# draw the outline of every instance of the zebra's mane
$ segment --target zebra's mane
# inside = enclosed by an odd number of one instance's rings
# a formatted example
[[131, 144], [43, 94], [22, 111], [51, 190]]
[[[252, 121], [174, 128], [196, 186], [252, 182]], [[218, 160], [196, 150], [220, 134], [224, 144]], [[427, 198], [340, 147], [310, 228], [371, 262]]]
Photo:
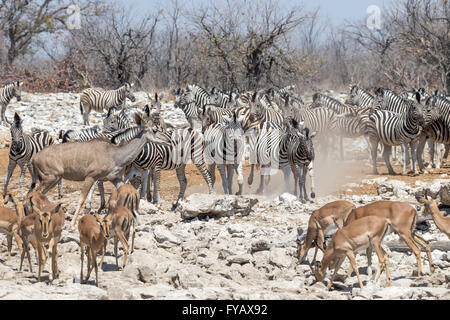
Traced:
[[127, 128], [124, 130], [118, 133], [110, 138], [109, 141], [114, 144], [120, 144], [125, 141], [128, 142], [135, 138], [140, 132], [145, 130], [140, 126], [132, 126], [134, 127]]

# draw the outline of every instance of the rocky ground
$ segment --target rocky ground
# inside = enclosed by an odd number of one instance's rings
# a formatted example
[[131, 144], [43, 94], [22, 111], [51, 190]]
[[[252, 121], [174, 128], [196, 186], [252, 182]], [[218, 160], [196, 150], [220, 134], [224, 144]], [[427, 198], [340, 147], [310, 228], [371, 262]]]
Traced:
[[[346, 155], [347, 160], [342, 162], [343, 168], [351, 168], [340, 173], [333, 164], [316, 168], [318, 178], [317, 189], [318, 196], [313, 203], [303, 204], [292, 195], [281, 190], [277, 185], [265, 196], [250, 195], [254, 187], [245, 186], [247, 195], [240, 197], [223, 197], [219, 175], [214, 195], [205, 195], [205, 188], [198, 171], [188, 167], [189, 186], [186, 199], [177, 212], [169, 211], [178, 187], [174, 172], [163, 172], [162, 203], [157, 207], [141, 199], [140, 219], [136, 234], [134, 252], [129, 256], [127, 266], [120, 272], [116, 268], [111, 239], [109, 243], [103, 267], [99, 272], [99, 287], [94, 286], [94, 273], [88, 284], [80, 284], [80, 254], [78, 231], [69, 232], [69, 225], [80, 194], [78, 183], [64, 182], [64, 197], [61, 201], [67, 210], [65, 230], [58, 246], [60, 277], [52, 282], [48, 278], [49, 264], [45, 268], [43, 280], [37, 283], [37, 264], [32, 253], [33, 272], [29, 271], [28, 263], [24, 263], [24, 271], [18, 272], [20, 259], [16, 244], [13, 244], [13, 256], [7, 262], [6, 237], [0, 234], [0, 299], [450, 299], [450, 252], [433, 250], [431, 254], [437, 270], [431, 275], [426, 254], [422, 253], [423, 276], [418, 278], [412, 275], [417, 268], [416, 259], [411, 253], [390, 251], [391, 286], [386, 289], [384, 271], [376, 285], [371, 284], [366, 273], [367, 258], [364, 253], [358, 254], [357, 261], [365, 287], [360, 289], [355, 275], [347, 277], [348, 261], [344, 262], [333, 290], [326, 289], [327, 281], [316, 283], [309, 264], [298, 264], [296, 239], [304, 237], [311, 212], [329, 202], [339, 199], [346, 199], [358, 206], [382, 199], [407, 201], [416, 206], [414, 193], [421, 188], [437, 189], [450, 182], [447, 178], [448, 168], [430, 170], [431, 174], [423, 174], [417, 177], [401, 176], [370, 176], [366, 161]], [[16, 110], [24, 117], [24, 128], [45, 128], [55, 133], [62, 128], [78, 128], [82, 120], [78, 109], [78, 94], [60, 94], [36, 95], [24, 93], [22, 101], [10, 105], [6, 114], [10, 120]], [[4, 179], [8, 160], [9, 128], [0, 128], [0, 136], [4, 137], [0, 151], [0, 180]], [[449, 242], [448, 238], [437, 229], [433, 221], [429, 221], [429, 228], [419, 232], [430, 242]], [[184, 123], [183, 113], [166, 104], [163, 109], [163, 116], [176, 124]], [[18, 171], [12, 178], [9, 189], [16, 195], [18, 190]], [[210, 201], [217, 203], [211, 209], [195, 212], [199, 205]], [[138, 109], [145, 104], [145, 94], [138, 93], [136, 105]], [[100, 124], [100, 114], [92, 113], [91, 122]], [[385, 242], [398, 240], [398, 236], [391, 234], [386, 237]], [[93, 200], [92, 207], [97, 208], [99, 201], [97, 194]], [[56, 202], [56, 189], [48, 197]], [[377, 259], [374, 254], [372, 269], [376, 269]], [[354, 150], [364, 149], [360, 144], [354, 144]], [[311, 249], [307, 257], [310, 262], [314, 253]], [[380, 164], [380, 173], [386, 172], [384, 165]], [[29, 186], [30, 180], [27, 176], [25, 185]], [[120, 249], [119, 264], [123, 257]]]

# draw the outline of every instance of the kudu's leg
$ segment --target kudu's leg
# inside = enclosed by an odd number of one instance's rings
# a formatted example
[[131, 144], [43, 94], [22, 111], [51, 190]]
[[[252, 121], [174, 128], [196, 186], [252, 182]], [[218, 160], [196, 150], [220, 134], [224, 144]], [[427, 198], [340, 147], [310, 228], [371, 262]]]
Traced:
[[79, 213], [85, 202], [88, 194], [94, 186], [94, 183], [97, 181], [92, 178], [93, 177], [87, 177], [85, 181], [81, 191], [81, 194], [79, 202], [73, 218], [72, 221], [69, 231], [73, 231], [75, 227]]

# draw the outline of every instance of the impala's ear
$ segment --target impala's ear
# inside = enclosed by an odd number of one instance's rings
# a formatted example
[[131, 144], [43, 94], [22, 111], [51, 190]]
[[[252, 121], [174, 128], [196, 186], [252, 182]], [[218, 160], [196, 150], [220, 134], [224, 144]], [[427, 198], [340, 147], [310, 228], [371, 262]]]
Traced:
[[51, 212], [52, 215], [58, 212], [60, 209], [62, 205], [62, 203], [59, 203]]

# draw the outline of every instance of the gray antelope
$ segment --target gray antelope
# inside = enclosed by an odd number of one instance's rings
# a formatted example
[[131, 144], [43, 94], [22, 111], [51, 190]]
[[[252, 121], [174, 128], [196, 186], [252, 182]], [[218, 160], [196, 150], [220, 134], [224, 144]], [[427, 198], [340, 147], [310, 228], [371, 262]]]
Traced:
[[[117, 145], [110, 143], [110, 140], [97, 139], [86, 142], [76, 142], [53, 145], [43, 150], [33, 158], [32, 163], [35, 173], [40, 184], [36, 189], [45, 194], [59, 181], [64, 178], [73, 181], [84, 181], [80, 199], [71, 224], [70, 230], [73, 230], [79, 213], [88, 195], [98, 181], [102, 182], [109, 181], [113, 183], [116, 188], [123, 184], [122, 178], [125, 167], [133, 162], [147, 143], [151, 142], [164, 145], [168, 144], [170, 140], [164, 135], [154, 129], [141, 125], [142, 118], [136, 113], [136, 121], [139, 126], [139, 132], [130, 142]], [[101, 191], [102, 203], [104, 203], [104, 193], [102, 188]], [[36, 185], [32, 185], [32, 191]], [[96, 149], [96, 153], [91, 151]]]

